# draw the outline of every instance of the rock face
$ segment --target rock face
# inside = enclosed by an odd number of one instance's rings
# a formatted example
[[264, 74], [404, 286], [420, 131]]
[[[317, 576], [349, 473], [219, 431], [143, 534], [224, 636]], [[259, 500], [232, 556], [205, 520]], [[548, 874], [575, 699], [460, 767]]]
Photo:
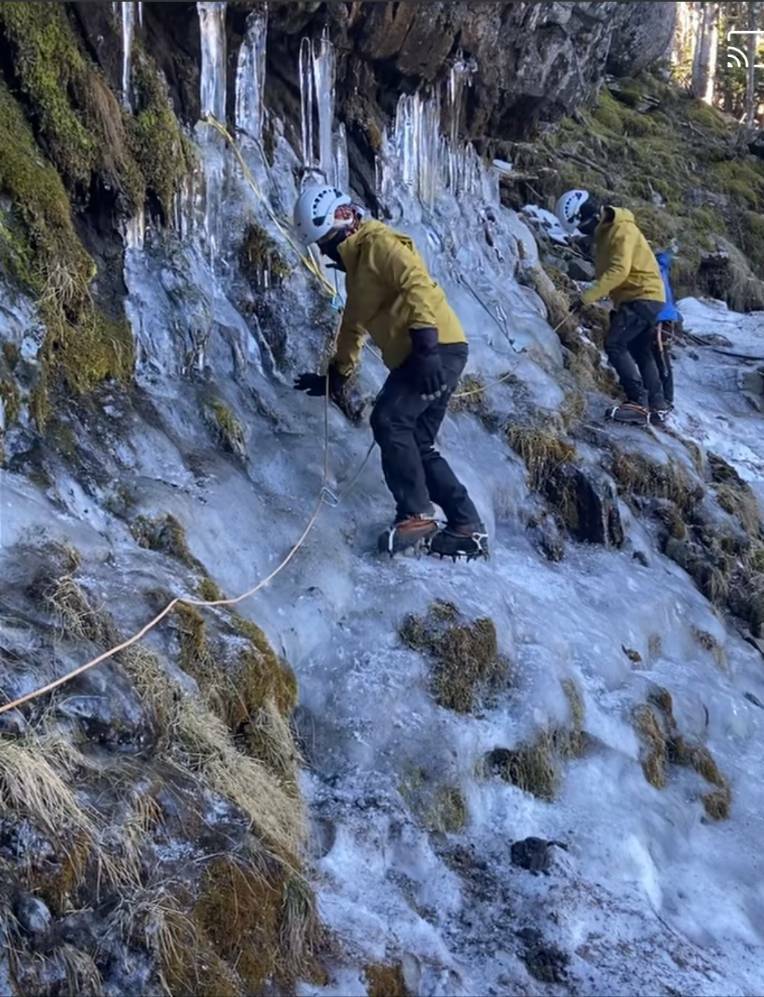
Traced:
[[[328, 4], [332, 36], [346, 53], [339, 66], [338, 82], [352, 116], [364, 111], [368, 116], [390, 111], [395, 94], [413, 89], [419, 81], [431, 83], [445, 74], [458, 57], [475, 66], [464, 127], [471, 138], [504, 140], [529, 134], [539, 121], [555, 119], [590, 98], [603, 80], [605, 68], [622, 76], [644, 69], [664, 53], [673, 27], [675, 4], [565, 3], [496, 3], [485, 0], [439, 0], [433, 3]], [[274, 30], [285, 36], [280, 42], [294, 50], [299, 32], [318, 32], [327, 19], [324, 4], [272, 4]], [[273, 74], [281, 76], [283, 62], [273, 48]]]
[[608, 72], [618, 77], [634, 75], [667, 55], [672, 39], [676, 17], [676, 3], [640, 2], [620, 5], [614, 19], [607, 65]]

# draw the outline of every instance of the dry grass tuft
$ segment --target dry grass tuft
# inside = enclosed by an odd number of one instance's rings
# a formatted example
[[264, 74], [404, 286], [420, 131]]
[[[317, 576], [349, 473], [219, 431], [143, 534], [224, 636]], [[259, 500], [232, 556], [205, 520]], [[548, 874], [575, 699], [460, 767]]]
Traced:
[[410, 993], [406, 987], [401, 964], [390, 965], [382, 964], [369, 964], [364, 969], [364, 973], [368, 986], [368, 997], [410, 997]]
[[586, 752], [589, 740], [583, 726], [585, 718], [585, 707], [579, 691], [572, 679], [563, 680], [562, 687], [569, 704], [570, 718], [569, 724], [542, 730], [533, 742], [514, 749], [495, 748], [485, 759], [488, 770], [515, 786], [541, 799], [552, 801], [556, 796], [561, 778], [561, 761], [581, 756]]
[[553, 474], [564, 464], [570, 463], [576, 458], [576, 451], [573, 445], [554, 433], [533, 427], [509, 426], [506, 431], [508, 443], [516, 451], [526, 464], [531, 486], [534, 490], [543, 491]]
[[472, 712], [481, 696], [497, 688], [508, 675], [509, 669], [508, 662], [498, 652], [496, 629], [492, 620], [485, 618], [469, 621], [450, 603], [434, 603], [425, 617], [409, 615], [403, 623], [400, 633], [406, 644], [415, 650], [427, 652], [434, 660], [431, 676], [431, 686], [434, 698], [439, 705], [463, 713]]
[[206, 420], [213, 430], [221, 447], [226, 451], [233, 454], [242, 460], [246, 460], [247, 455], [246, 442], [246, 434], [241, 424], [228, 406], [219, 399], [213, 399], [206, 404], [204, 411]]
[[191, 569], [204, 572], [203, 565], [190, 551], [184, 527], [174, 515], [168, 513], [156, 517], [138, 516], [131, 525], [131, 532], [140, 546], [172, 556]]
[[0, 794], [6, 807], [13, 811], [25, 814], [36, 826], [43, 828], [56, 840], [63, 834], [94, 840], [96, 833], [94, 818], [78, 801], [66, 778], [71, 778], [80, 766], [84, 767], [85, 761], [71, 744], [60, 738], [44, 738], [34, 734], [22, 740], [0, 739]]
[[640, 454], [620, 452], [615, 452], [611, 464], [612, 474], [623, 490], [639, 496], [667, 499], [675, 503], [682, 514], [688, 514], [702, 497], [702, 489], [690, 480], [686, 472], [673, 459], [664, 465], [652, 461]]
[[281, 781], [258, 760], [243, 754], [236, 747], [225, 723], [192, 698], [179, 702], [175, 724], [176, 752], [187, 768], [212, 789], [231, 800], [248, 815], [253, 825], [278, 853], [294, 857], [300, 853], [306, 834], [304, 809], [299, 798], [285, 789]]
[[670, 693], [665, 689], [657, 687], [648, 696], [649, 704], [638, 706], [634, 712], [634, 725], [643, 742], [642, 765], [646, 780], [656, 788], [661, 789], [667, 785], [669, 765], [691, 768], [717, 789], [701, 796], [706, 813], [714, 820], [726, 819], [729, 815], [731, 802], [731, 788], [707, 747], [698, 743], [689, 743], [680, 732], [673, 713], [673, 705]]
[[720, 668], [724, 667], [726, 660], [726, 653], [724, 649], [713, 635], [708, 632], [693, 626], [691, 631], [694, 638], [701, 648], [712, 654], [716, 663]]

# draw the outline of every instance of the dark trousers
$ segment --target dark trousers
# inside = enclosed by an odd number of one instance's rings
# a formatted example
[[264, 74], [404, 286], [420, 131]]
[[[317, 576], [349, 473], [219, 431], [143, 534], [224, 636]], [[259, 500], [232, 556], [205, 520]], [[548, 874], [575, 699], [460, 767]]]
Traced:
[[420, 393], [409, 381], [405, 369], [399, 368], [390, 373], [377, 399], [371, 417], [371, 427], [380, 450], [385, 481], [396, 502], [396, 522], [411, 516], [429, 513], [432, 501], [440, 506], [452, 526], [477, 525], [481, 520], [464, 486], [457, 478], [447, 462], [435, 448], [435, 440], [446, 413], [450, 396], [456, 387], [467, 360], [468, 350], [465, 343], [438, 346], [448, 391], [434, 401], [423, 400]]
[[613, 313], [605, 348], [610, 362], [615, 369], [629, 401], [643, 406], [649, 404], [650, 408], [663, 409], [666, 405], [661, 380], [653, 351], [656, 318], [664, 306], [660, 302], [639, 300], [623, 304]]
[[663, 389], [664, 398], [668, 406], [672, 406], [674, 401], [674, 389], [673, 372], [670, 349], [671, 343], [671, 323], [659, 323], [656, 328], [653, 340], [653, 352]]

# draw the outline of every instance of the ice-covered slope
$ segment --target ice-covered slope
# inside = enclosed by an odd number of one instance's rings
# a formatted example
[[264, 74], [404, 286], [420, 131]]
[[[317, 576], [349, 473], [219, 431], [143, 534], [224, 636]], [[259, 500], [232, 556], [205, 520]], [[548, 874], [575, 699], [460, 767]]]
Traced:
[[[306, 761], [302, 783], [312, 819], [312, 875], [323, 920], [332, 935], [326, 986], [302, 983], [301, 993], [364, 994], [370, 965], [399, 966], [411, 993], [756, 993], [764, 988], [764, 898], [761, 854], [764, 673], [761, 656], [700, 593], [688, 575], [659, 552], [649, 522], [620, 502], [627, 538], [622, 550], [571, 543], [557, 564], [540, 555], [525, 526], [540, 502], [529, 488], [526, 469], [499, 428], [509, 419], [557, 426], [568, 383], [563, 353], [538, 297], [516, 279], [535, 254], [532, 236], [519, 217], [499, 206], [492, 181], [471, 153], [441, 146], [426, 107], [404, 102], [380, 163], [380, 195], [392, 224], [412, 234], [469, 332], [472, 375], [513, 377], [487, 391], [484, 416], [457, 412], [446, 421], [440, 442], [487, 519], [493, 557], [470, 565], [411, 558], [381, 561], [371, 552], [392, 511], [375, 452], [352, 491], [335, 507], [328, 505], [294, 562], [241, 610], [261, 625], [298, 674], [298, 725]], [[290, 389], [293, 373], [319, 367], [328, 350], [336, 317], [271, 216], [286, 218], [297, 191], [298, 158], [282, 139], [268, 168], [256, 143], [242, 135], [240, 146], [261, 194], [257, 194], [218, 135], [201, 123], [196, 132], [207, 182], [200, 203], [179, 205], [183, 233], [150, 233], [127, 252], [128, 311], [139, 349], [138, 392], [132, 400], [114, 391], [101, 416], [72, 424], [87, 461], [50, 458], [46, 487], [9, 473], [3, 489], [3, 542], [6, 549], [41, 532], [73, 543], [83, 557], [83, 583], [129, 633], [151, 616], [149, 594], [159, 586], [181, 595], [185, 581], [169, 556], [140, 547], [128, 528], [138, 515], [174, 515], [185, 528], [191, 552], [228, 596], [245, 591], [279, 561], [299, 535], [321, 489], [323, 406]], [[433, 701], [427, 657], [406, 647], [398, 634], [407, 613], [423, 614], [434, 601], [453, 603], [467, 618], [490, 617], [511, 674], [492, 699], [471, 714], [456, 714]], [[680, 346], [677, 365], [678, 433], [724, 456], [762, 497], [764, 470], [761, 418], [738, 393], [739, 362], [698, 346]], [[669, 764], [667, 787], [658, 790], [645, 779], [633, 712], [666, 689], [685, 740], [707, 747], [732, 790], [729, 820], [710, 821], [701, 799], [710, 785], [693, 768]], [[503, 780], [484, 763], [487, 753], [532, 743], [540, 732], [573, 726], [585, 730], [584, 749], [559, 762], [561, 781], [555, 800], [540, 799]], [[609, 445], [694, 467], [680, 438], [598, 427], [602, 398], [591, 393], [578, 446], [582, 459], [593, 466]], [[245, 228], [255, 220], [294, 269], [284, 284], [256, 295], [238, 270], [238, 250]], [[757, 353], [763, 316], [735, 316], [712, 304], [683, 303], [691, 330], [723, 332], [736, 352]], [[371, 437], [367, 426], [352, 428], [334, 408], [329, 413], [331, 484], [338, 492], [363, 460]], [[532, 835], [560, 842], [549, 874], [537, 876], [510, 863], [511, 843]], [[422, 800], [443, 788], [460, 802], [461, 818], [447, 831], [422, 817]], [[221, 402], [244, 431], [238, 453], [225, 452], [219, 434]], [[2, 336], [33, 352], [28, 322], [9, 311]], [[203, 91], [220, 104], [214, 38], [208, 39]], [[359, 386], [372, 397], [385, 375], [371, 351], [366, 354]], [[169, 653], [161, 628], [145, 641], [161, 655]], [[432, 157], [414, 143], [430, 134]]]

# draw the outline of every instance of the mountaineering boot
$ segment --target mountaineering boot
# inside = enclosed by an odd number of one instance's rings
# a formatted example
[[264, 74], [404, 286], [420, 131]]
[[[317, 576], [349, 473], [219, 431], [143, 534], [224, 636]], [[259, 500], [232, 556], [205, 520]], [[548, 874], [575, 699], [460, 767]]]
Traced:
[[423, 545], [438, 532], [438, 525], [431, 517], [421, 515], [408, 517], [393, 524], [393, 526], [381, 534], [378, 540], [378, 553], [388, 553], [391, 557], [402, 551]]
[[429, 543], [429, 554], [438, 554], [441, 558], [450, 556], [454, 561], [461, 557], [471, 560], [478, 557], [488, 557], [487, 534], [482, 523], [465, 526], [447, 526], [438, 532]]
[[641, 425], [648, 425], [650, 420], [650, 413], [644, 406], [631, 402], [627, 402], [622, 404], [608, 409], [606, 413], [606, 417], [614, 421], [618, 422]]

